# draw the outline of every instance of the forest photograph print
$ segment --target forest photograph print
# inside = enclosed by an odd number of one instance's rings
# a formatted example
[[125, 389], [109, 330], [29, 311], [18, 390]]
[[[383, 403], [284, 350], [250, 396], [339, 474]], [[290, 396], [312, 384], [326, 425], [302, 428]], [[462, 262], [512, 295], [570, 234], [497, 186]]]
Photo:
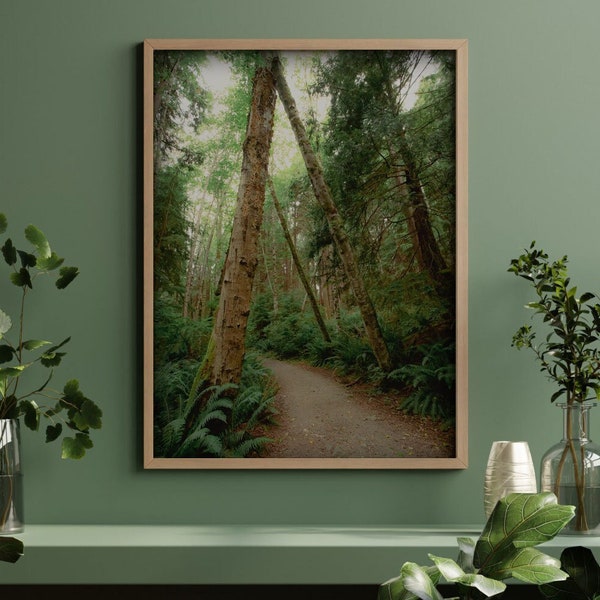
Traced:
[[146, 40], [144, 47], [144, 459], [145, 468], [463, 468], [467, 465], [466, 392], [466, 40]]

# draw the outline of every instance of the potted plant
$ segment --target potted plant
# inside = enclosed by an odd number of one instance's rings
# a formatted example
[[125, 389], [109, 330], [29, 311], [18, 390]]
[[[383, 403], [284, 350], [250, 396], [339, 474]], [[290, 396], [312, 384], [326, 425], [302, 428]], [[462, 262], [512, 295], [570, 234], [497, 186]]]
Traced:
[[563, 409], [564, 434], [562, 440], [549, 449], [542, 459], [541, 476], [541, 491], [553, 491], [560, 503], [577, 505], [576, 518], [564, 531], [568, 533], [597, 533], [600, 525], [600, 448], [589, 439], [589, 411], [600, 394], [600, 357], [598, 345], [598, 335], [600, 331], [600, 305], [598, 296], [593, 292], [578, 293], [577, 287], [571, 284], [567, 269], [567, 255], [556, 261], [550, 261], [547, 254], [532, 242], [528, 250], [510, 263], [509, 271], [531, 283], [537, 298], [525, 306], [542, 320], [542, 337], [540, 342], [531, 325], [522, 325], [513, 337], [512, 345], [519, 349], [528, 348], [532, 350], [540, 363], [540, 368], [557, 387], [550, 399]]
[[490, 597], [501, 597], [508, 586], [503, 581], [512, 578], [537, 586], [543, 597], [549, 600], [600, 600], [600, 569], [591, 551], [581, 546], [563, 549], [560, 561], [538, 550], [535, 546], [556, 536], [573, 517], [575, 507], [559, 505], [553, 493], [511, 494], [498, 501], [477, 542], [469, 538], [458, 538], [459, 553], [456, 560], [429, 555], [433, 564], [424, 567], [410, 561], [403, 564], [400, 575], [381, 584], [379, 588], [378, 600], [444, 600], [438, 588], [441, 579], [455, 585], [456, 595], [451, 600], [477, 600]]
[[[31, 247], [25, 250], [17, 248], [10, 238], [6, 238], [1, 248], [4, 261], [10, 269], [9, 281], [19, 290], [18, 315], [13, 320], [0, 305], [0, 533], [19, 531], [23, 529], [19, 435], [19, 423], [21, 419], [29, 429], [38, 430], [43, 418], [48, 422], [45, 431], [46, 442], [51, 442], [61, 437], [65, 431], [72, 433], [62, 437], [62, 458], [80, 459], [93, 444], [90, 438], [90, 430], [100, 428], [102, 424], [102, 412], [97, 405], [83, 394], [76, 379], [71, 379], [59, 390], [52, 388], [54, 371], [61, 364], [69, 337], [57, 343], [41, 338], [29, 337], [25, 324], [27, 297], [37, 285], [38, 278], [54, 277], [57, 290], [64, 290], [78, 275], [77, 267], [63, 266], [64, 260], [54, 252], [44, 234], [36, 226], [30, 225], [25, 230], [25, 237]], [[0, 214], [0, 236], [4, 236], [7, 229], [7, 220], [4, 214]], [[3, 541], [3, 547], [12, 547]]]

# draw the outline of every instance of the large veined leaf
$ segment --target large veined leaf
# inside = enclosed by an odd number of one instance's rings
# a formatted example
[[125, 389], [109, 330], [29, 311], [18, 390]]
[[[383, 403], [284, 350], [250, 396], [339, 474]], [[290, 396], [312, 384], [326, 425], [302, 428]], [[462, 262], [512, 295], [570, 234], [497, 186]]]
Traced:
[[596, 561], [592, 552], [587, 548], [578, 546], [564, 549], [561, 555], [561, 568], [570, 576], [567, 580], [550, 583], [540, 586], [540, 592], [550, 600], [594, 600], [600, 596], [600, 567]]
[[558, 567], [558, 562], [538, 551], [531, 551], [531, 547], [553, 538], [574, 515], [575, 507], [559, 505], [553, 493], [540, 494], [511, 494], [499, 501], [493, 511], [475, 548], [474, 563], [480, 574], [496, 579], [501, 579], [514, 576], [522, 580], [538, 583], [550, 581], [552, 577], [563, 580], [567, 576]]
[[[397, 577], [390, 579], [379, 586], [378, 596], [377, 600], [418, 600], [420, 597], [407, 589], [404, 583], [405, 574], [402, 574]], [[421, 568], [429, 578], [435, 586], [439, 580], [440, 574], [437, 568], [433, 566], [426, 567], [421, 567]]]
[[12, 325], [12, 321], [10, 317], [0, 309], [0, 339], [2, 339], [3, 335], [11, 329]]
[[439, 557], [429, 554], [429, 558], [433, 561], [443, 577], [449, 582], [454, 583], [459, 583], [469, 587], [474, 587], [487, 597], [494, 596], [501, 593], [506, 589], [506, 585], [500, 581], [486, 577], [482, 575], [473, 573], [465, 573], [461, 567], [454, 561], [450, 559]]
[[436, 588], [434, 583], [425, 570], [415, 563], [407, 562], [402, 566], [401, 573], [404, 585], [406, 589], [422, 600], [443, 600], [443, 598]]
[[25, 230], [25, 237], [36, 249], [40, 258], [47, 258], [51, 256], [51, 251], [50, 246], [44, 234], [39, 229], [32, 225], [28, 225]]
[[463, 537], [458, 537], [457, 541], [459, 548], [459, 552], [457, 562], [460, 567], [467, 573], [472, 573], [476, 570], [473, 565], [475, 545], [475, 541], [471, 538]]

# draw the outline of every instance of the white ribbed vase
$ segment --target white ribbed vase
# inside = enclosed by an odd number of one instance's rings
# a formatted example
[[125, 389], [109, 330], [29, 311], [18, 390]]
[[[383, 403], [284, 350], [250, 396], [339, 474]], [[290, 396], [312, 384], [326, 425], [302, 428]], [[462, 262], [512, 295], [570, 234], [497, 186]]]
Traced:
[[498, 500], [511, 493], [537, 493], [536, 475], [529, 447], [527, 442], [494, 441], [492, 445], [489, 456], [485, 475], [484, 488], [484, 507], [486, 519], [490, 516]]

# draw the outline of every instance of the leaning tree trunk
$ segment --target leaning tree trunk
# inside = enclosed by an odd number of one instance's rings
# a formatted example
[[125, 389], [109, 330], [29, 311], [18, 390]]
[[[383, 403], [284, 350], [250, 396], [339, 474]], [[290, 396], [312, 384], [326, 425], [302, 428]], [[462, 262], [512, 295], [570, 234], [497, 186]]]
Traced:
[[245, 336], [250, 307], [253, 282], [258, 260], [258, 243], [262, 223], [269, 154], [273, 130], [273, 122], [276, 98], [273, 75], [268, 67], [257, 68], [254, 79], [251, 105], [244, 144], [240, 184], [238, 190], [237, 202], [230, 242], [224, 267], [218, 307], [206, 355], [193, 383], [188, 400], [188, 405], [195, 404], [191, 415], [187, 420], [189, 427], [199, 407], [198, 394], [205, 387], [224, 384], [239, 384], [245, 350]]
[[320, 309], [301, 262], [280, 204], [272, 181], [269, 177], [268, 184], [270, 193], [286, 240], [300, 279], [308, 298], [316, 320], [324, 340], [330, 344], [331, 338], [329, 334], [322, 315]]
[[318, 158], [312, 148], [304, 125], [299, 114], [285, 77], [279, 57], [275, 57], [273, 61], [273, 70], [278, 94], [285, 109], [305, 163], [314, 193], [326, 216], [331, 234], [341, 259], [347, 276], [362, 317], [369, 342], [380, 368], [386, 373], [391, 370], [391, 359], [380, 328], [375, 310], [365, 287], [355, 256], [344, 228], [342, 217], [337, 210], [330, 191], [324, 179], [322, 167]]

